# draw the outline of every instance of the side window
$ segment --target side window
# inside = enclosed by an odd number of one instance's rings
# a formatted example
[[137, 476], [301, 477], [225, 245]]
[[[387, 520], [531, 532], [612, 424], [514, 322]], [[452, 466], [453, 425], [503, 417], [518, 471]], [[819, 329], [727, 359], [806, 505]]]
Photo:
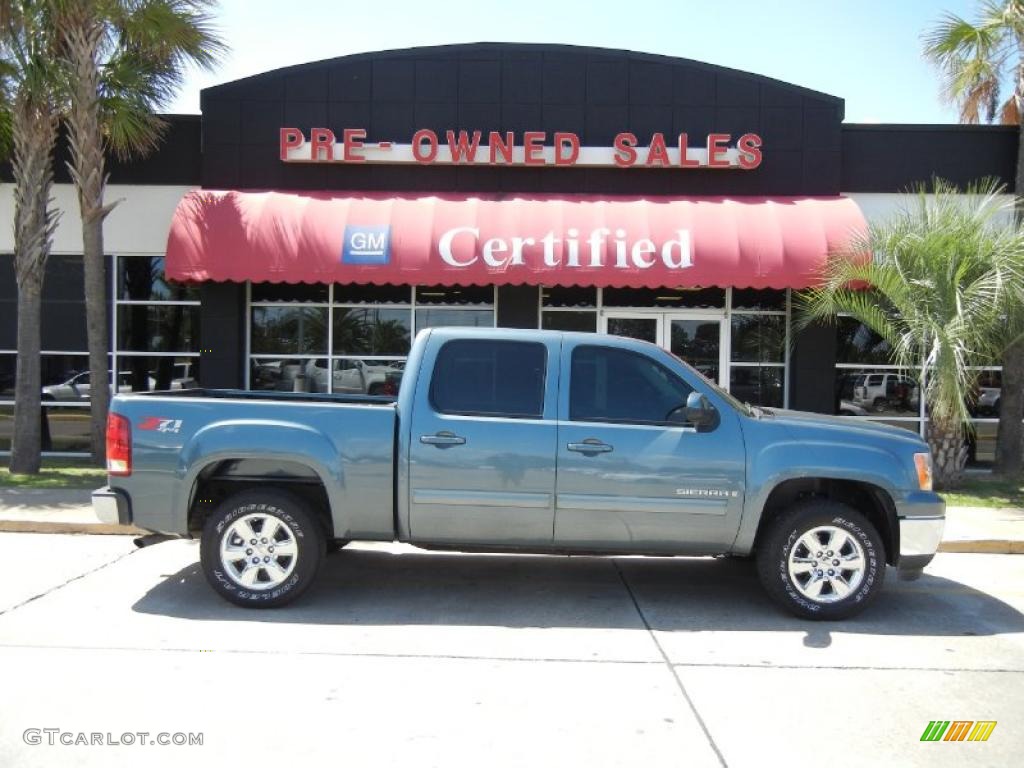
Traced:
[[601, 421], [664, 424], [670, 412], [685, 404], [692, 388], [669, 370], [653, 360], [637, 353], [622, 349], [593, 346], [579, 346], [573, 351], [571, 367], [570, 400], [570, 419], [574, 421]]
[[458, 340], [447, 342], [440, 350], [434, 368], [430, 391], [431, 403], [436, 411], [447, 414], [534, 418], [542, 417], [546, 371], [547, 350], [543, 344], [528, 342], [481, 340]]

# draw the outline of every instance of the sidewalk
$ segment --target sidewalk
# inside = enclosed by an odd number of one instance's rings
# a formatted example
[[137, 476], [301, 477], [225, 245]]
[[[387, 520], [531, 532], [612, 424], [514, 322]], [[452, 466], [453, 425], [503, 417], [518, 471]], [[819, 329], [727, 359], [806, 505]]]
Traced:
[[[93, 513], [90, 502], [90, 489], [22, 489], [0, 488], [0, 532], [75, 533], [140, 535], [146, 532], [134, 527], [100, 523]], [[940, 552], [955, 552], [1001, 554], [1024, 554], [1024, 510], [1011, 508], [948, 507], [945, 533]]]
[[134, 527], [103, 523], [98, 520], [91, 507], [90, 489], [40, 489], [0, 488], [0, 532], [72, 533], [141, 535], [146, 532]]

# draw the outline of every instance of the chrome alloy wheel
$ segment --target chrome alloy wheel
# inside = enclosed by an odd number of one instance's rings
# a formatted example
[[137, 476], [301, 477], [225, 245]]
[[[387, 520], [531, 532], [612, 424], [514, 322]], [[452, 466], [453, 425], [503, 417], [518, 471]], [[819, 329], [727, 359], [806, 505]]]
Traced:
[[863, 579], [866, 568], [866, 559], [862, 545], [846, 531], [838, 527], [825, 525], [813, 528], [802, 535], [792, 547], [788, 559], [788, 571], [791, 582], [801, 595], [817, 603], [834, 603], [842, 600], [858, 589]]
[[244, 516], [233, 522], [221, 539], [220, 558], [225, 571], [235, 583], [242, 587], [256, 591], [270, 590], [281, 585], [294, 571], [298, 556], [298, 546], [292, 531], [288, 525], [275, 516], [259, 513], [253, 513]]

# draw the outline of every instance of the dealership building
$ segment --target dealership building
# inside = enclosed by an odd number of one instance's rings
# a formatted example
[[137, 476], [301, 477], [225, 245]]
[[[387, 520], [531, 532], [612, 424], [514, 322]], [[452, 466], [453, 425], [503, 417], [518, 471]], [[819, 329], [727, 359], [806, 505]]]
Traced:
[[[107, 200], [121, 200], [106, 222], [112, 374], [120, 392], [193, 386], [383, 394], [397, 390], [412, 337], [421, 329], [441, 325], [559, 329], [634, 336], [661, 345], [743, 400], [758, 404], [877, 419], [920, 430], [925, 414], [914, 371], [896, 371], [880, 338], [851, 319], [798, 330], [793, 321], [793, 292], [815, 283], [830, 252], [842, 251], [867, 224], [896, 212], [904, 189], [937, 176], [961, 185], [992, 176], [1012, 190], [1017, 129], [999, 126], [846, 124], [843, 99], [753, 74], [687, 60], [625, 51], [552, 45], [472, 44], [358, 54], [276, 70], [203, 90], [200, 116], [167, 116], [169, 129], [159, 150], [143, 160], [111, 163]], [[46, 272], [42, 326], [47, 449], [57, 454], [87, 451], [88, 382], [79, 217], [61, 146], [54, 198], [63, 212]], [[0, 212], [0, 451], [9, 451], [16, 353], [16, 312], [10, 167], [4, 167]], [[978, 407], [978, 459], [991, 450], [995, 411]], [[989, 406], [998, 398], [999, 371], [983, 372]]]

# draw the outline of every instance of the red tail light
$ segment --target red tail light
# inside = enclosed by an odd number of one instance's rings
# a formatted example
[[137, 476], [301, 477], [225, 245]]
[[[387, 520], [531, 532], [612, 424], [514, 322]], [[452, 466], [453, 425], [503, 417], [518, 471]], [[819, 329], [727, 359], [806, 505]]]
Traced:
[[112, 412], [108, 414], [106, 429], [106, 460], [108, 474], [114, 476], [130, 476], [132, 469], [131, 429], [130, 421], [124, 416]]

